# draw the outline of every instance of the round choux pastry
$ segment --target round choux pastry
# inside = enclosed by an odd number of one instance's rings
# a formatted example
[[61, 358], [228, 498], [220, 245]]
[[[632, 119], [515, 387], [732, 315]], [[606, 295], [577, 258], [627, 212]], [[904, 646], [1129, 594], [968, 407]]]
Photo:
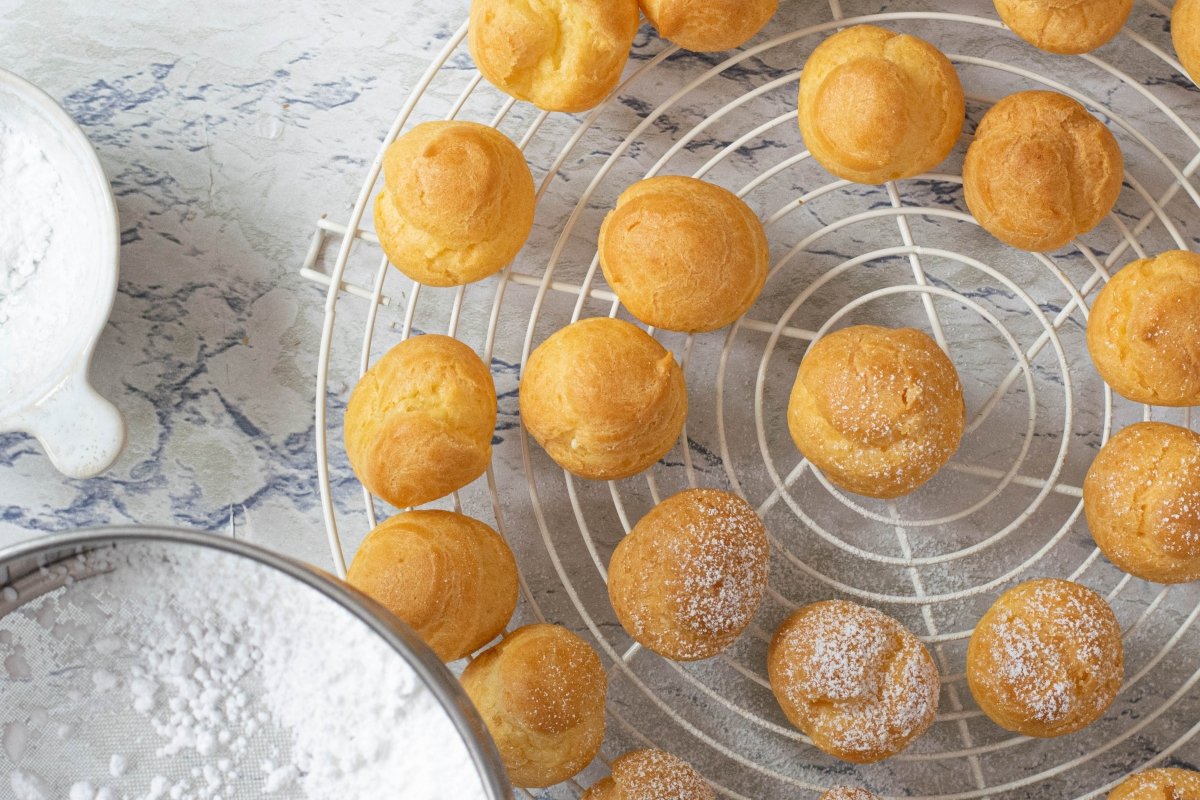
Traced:
[[642, 472], [663, 457], [679, 438], [687, 413], [687, 392], [683, 374], [673, 355], [643, 330], [626, 321], [604, 317], [580, 320], [554, 333], [530, 355], [521, 378], [519, 396], [520, 413], [524, 426], [556, 463], [577, 476], [599, 480], [621, 479]]
[[1173, 46], [1181, 63], [1194, 82], [1200, 82], [1200, 0], [1177, 0], [1172, 6], [1170, 29]]
[[859, 764], [875, 762], [899, 753], [935, 721], [941, 682], [938, 670], [924, 645], [897, 621], [872, 608], [845, 601], [823, 601], [802, 607], [787, 618], [775, 633], [768, 650], [768, 675], [773, 693], [790, 722], [809, 736], [820, 750], [835, 757]]
[[432, 333], [410, 338], [394, 346], [362, 376], [350, 396], [344, 419], [344, 436], [349, 463], [367, 490], [399, 509], [426, 503], [458, 490], [483, 474], [489, 465], [497, 413], [497, 401], [492, 374], [472, 349], [455, 339]]
[[1101, 450], [1090, 467], [1083, 485], [1084, 508], [1089, 528], [1098, 548], [1120, 569], [1144, 580], [1166, 584], [1183, 583], [1200, 579], [1200, 433], [1162, 422], [1141, 422], [1119, 431]]
[[1186, 251], [1167, 251], [1157, 256], [1130, 263], [1113, 276], [1095, 299], [1088, 321], [1087, 340], [1092, 360], [1103, 379], [1122, 396], [1139, 403], [1162, 406], [1200, 406], [1200, 297], [1200, 256]]
[[615, 549], [609, 566], [608, 589], [611, 603], [622, 626], [637, 642], [663, 656], [680, 662], [710, 658], [729, 646], [747, 627], [757, 611], [766, 590], [769, 560], [769, 544], [764, 524], [748, 502], [734, 494], [714, 489], [687, 489], [663, 501], [643, 517]]
[[1020, 584], [1002, 594], [977, 624], [968, 644], [967, 673], [969, 688], [983, 712], [1002, 728], [1029, 736], [1046, 738], [1077, 732], [1100, 718], [1115, 698], [1123, 680], [1123, 651], [1120, 628], [1111, 608], [1101, 595], [1079, 584], [1060, 579], [1037, 579]]
[[1058, 54], [1079, 54], [1089, 52], [1108, 42], [1121, 30], [1132, 8], [1133, 0], [1028, 0], [993, 0], [996, 10], [1003, 22], [1025, 41], [1043, 50]]
[[862, 788], [841, 786], [833, 788], [823, 793], [818, 800], [879, 800], [878, 796]]
[[629, 312], [642, 322], [657, 328], [690, 333], [712, 331], [732, 323], [751, 307], [760, 294], [767, 277], [770, 257], [766, 234], [757, 216], [742, 200], [728, 190], [694, 178], [678, 176], [662, 176], [643, 180], [626, 189], [604, 221], [599, 234], [598, 256], [606, 279]]
[[933, 477], [957, 450], [965, 427], [965, 407], [961, 385], [953, 363], [929, 336], [918, 330], [861, 325], [842, 329], [826, 335], [811, 345], [802, 361], [790, 397], [787, 415], [790, 434], [801, 453], [835, 484], [847, 490], [871, 497], [890, 498], [909, 493]]
[[454, 121], [422, 123], [390, 144], [383, 158], [384, 186], [374, 205], [374, 222], [380, 243], [390, 262], [411, 279], [430, 286], [456, 286], [480, 280], [500, 271], [518, 254], [532, 230], [536, 203], [533, 179], [522, 153], [512, 141], [491, 126], [468, 122]]
[[533, 5], [523, 0], [471, 0], [468, 36], [469, 50], [481, 74], [503, 92], [547, 111], [579, 112], [598, 105], [617, 86], [630, 53], [639, 23], [638, 0], [543, 0]]
[[1065, 95], [1048, 91], [1024, 91], [1004, 97], [985, 114], [968, 149], [962, 172], [966, 205], [982, 227], [1005, 244], [1027, 251], [1049, 251], [1063, 246], [1077, 236], [1093, 229], [1112, 210], [1120, 193], [1124, 171], [1121, 151], [1113, 134], [1079, 103]]
[[661, 36], [687, 50], [698, 52], [717, 52], [739, 47], [759, 32], [774, 15], [778, 6], [778, 0], [639, 0], [642, 11]]
[[389, 518], [371, 531], [357, 551], [347, 573], [347, 581], [410, 625], [443, 661], [450, 662], [466, 657], [501, 634], [511, 618], [518, 599], [518, 574], [515, 559], [502, 537], [488, 525], [461, 514], [446, 511], [424, 510], [407, 512]]
[[799, 91], [799, 124], [805, 143], [813, 157], [832, 174], [853, 182], [873, 184], [915, 176], [935, 167], [949, 155], [960, 135], [965, 118], [965, 98], [955, 69], [944, 55], [927, 41], [869, 25], [857, 25], [830, 36], [815, 49], [803, 67]]
[[584, 793], [581, 800], [715, 800], [715, 794], [712, 788], [689, 763], [671, 754], [657, 749], [643, 749], [627, 752], [611, 763], [611, 775], [595, 784]]
[[594, 649], [579, 637], [558, 625], [538, 624], [518, 628], [469, 664], [459, 680], [480, 714], [494, 740], [512, 784], [525, 788], [542, 788], [561, 782], [581, 772], [598, 754], [605, 733], [606, 674]]
[[1180, 768], [1164, 768], [1146, 771], [1130, 776], [1113, 790], [1108, 796], [1108, 800], [1200, 800], [1200, 773]]

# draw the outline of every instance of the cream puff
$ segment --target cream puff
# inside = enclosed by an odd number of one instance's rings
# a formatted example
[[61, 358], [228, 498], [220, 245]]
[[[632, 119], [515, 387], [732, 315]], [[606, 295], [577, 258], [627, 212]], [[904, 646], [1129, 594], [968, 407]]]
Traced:
[[810, 737], [818, 748], [834, 757], [860, 764], [876, 762], [901, 752], [933, 723], [937, 710], [941, 678], [930, 654], [918, 638], [893, 619], [876, 610], [845, 601], [824, 601], [805, 606], [788, 617], [775, 633], [768, 650], [768, 674], [772, 691], [790, 722]]
[[520, 419], [528, 432], [560, 466], [578, 476], [600, 480], [622, 479], [640, 473], [661, 459], [678, 441], [687, 413], [687, 391], [682, 371], [672, 354], [641, 328], [624, 321], [605, 317], [584, 319], [559, 330], [534, 350], [524, 367], [519, 390]]
[[480, 280], [499, 271], [516, 257], [532, 230], [536, 203], [533, 177], [519, 148], [493, 127], [470, 122], [425, 122], [394, 141], [387, 149], [383, 160], [384, 187], [376, 199], [374, 210], [375, 231], [390, 262], [413, 281], [432, 286], [456, 286]]
[[557, 625], [534, 624], [516, 630], [471, 662], [461, 676], [461, 684], [480, 714], [494, 740], [512, 784], [522, 788], [542, 788], [564, 781], [582, 771], [597, 755], [604, 737], [607, 676], [594, 649], [575, 634]]
[[489, 464], [497, 413], [497, 400], [491, 372], [470, 347], [452, 338], [433, 333], [407, 339], [388, 350], [360, 379], [351, 394], [344, 417], [344, 438], [350, 465], [364, 486], [373, 494], [399, 508], [424, 504], [461, 488], [482, 475]]
[[638, 0], [542, 0], [532, 5], [524, 0], [471, 0], [468, 36], [469, 50], [483, 76], [503, 92], [548, 111], [578, 112], [593, 108], [608, 96], [619, 82], [639, 24]]
[[1024, 40], [1038, 48], [1057, 54], [1079, 54], [1089, 52], [1108, 42], [1121, 30], [1132, 8], [1134, 0], [999, 0], [994, 0], [996, 11], [1005, 24]]
[[798, 118], [804, 141], [813, 157], [834, 175], [858, 183], [874, 184], [915, 176], [934, 168], [948, 156], [960, 136], [965, 117], [965, 97], [954, 66], [936, 47], [919, 38], [869, 25], [856, 25], [834, 34], [817, 46], [804, 65], [799, 87]]
[[665, 499], [644, 516], [618, 545], [609, 564], [608, 593], [618, 619], [630, 636], [646, 647], [672, 660], [687, 661], [710, 658], [730, 645], [750, 624], [764, 596], [768, 577], [769, 547], [765, 526], [750, 504], [736, 495], [715, 489], [689, 489]]
[[775, 15], [779, 0], [640, 0], [641, 9], [661, 37], [693, 52], [717, 52], [739, 47], [753, 37]]
[[891, 498], [911, 492], [932, 478], [957, 451], [965, 426], [965, 407], [961, 385], [954, 364], [929, 336], [915, 329], [897, 329], [860, 325], [834, 331], [812, 344], [801, 362], [789, 401], [787, 416], [789, 430], [798, 450], [836, 486], [870, 497]]
[[715, 800], [713, 789], [691, 765], [676, 756], [658, 749], [643, 749], [626, 753], [613, 761], [610, 768], [611, 775], [595, 784], [585, 792], [581, 800]]
[[1062, 247], [1076, 237], [1093, 229], [1113, 208], [1120, 192], [1124, 173], [1122, 154], [1114, 135], [1076, 100], [1051, 91], [1024, 91], [1002, 98], [983, 117], [967, 152], [962, 174], [966, 205], [982, 227], [1005, 244], [1027, 251], [1050, 251]]
[[1176, 250], [1132, 262], [1116, 273], [1095, 298], [1088, 321], [1087, 341], [1092, 360], [1101, 376], [1118, 393], [1135, 402], [1163, 406], [1200, 406], [1200, 297], [1200, 256], [1190, 252]]
[[600, 263], [607, 282], [631, 314], [644, 323], [659, 328], [684, 332], [704, 332], [719, 329], [741, 317], [756, 302], [768, 275], [770, 258], [766, 234], [757, 216], [740, 198], [723, 188], [693, 178], [678, 176], [661, 176], [640, 181], [624, 191], [600, 228], [598, 251]]
[[1200, 800], [1200, 773], [1190, 770], [1175, 768], [1162, 768], [1142, 772], [1129, 777], [1113, 790], [1108, 796], [1108, 800]]
[[1079, 584], [1059, 579], [1038, 579], [1019, 584], [1001, 595], [978, 623], [968, 644], [967, 675], [969, 688], [984, 713], [1002, 728], [1033, 737], [1053, 737], [1080, 731], [1100, 718], [1115, 698], [1124, 678], [1123, 651], [1120, 628], [1111, 607], [1099, 594]]
[[487, 524], [458, 513], [434, 510], [403, 512], [384, 521], [369, 533], [357, 550], [347, 572], [347, 581], [411, 626], [443, 661], [453, 661], [466, 657], [501, 634], [511, 619], [518, 597], [518, 574], [515, 559], [503, 538]]
[[1090, 532], [1098, 547], [1118, 568], [1145, 580], [1166, 584], [1183, 583], [1200, 579], [1200, 434], [1178, 426], [1157, 422], [1141, 422], [1121, 430], [1106, 443], [1092, 463], [1083, 485], [1084, 509]]
[[1200, 80], [1200, 0], [1176, 0], [1172, 7], [1170, 26], [1170, 31], [1173, 45], [1181, 63], [1194, 82]]

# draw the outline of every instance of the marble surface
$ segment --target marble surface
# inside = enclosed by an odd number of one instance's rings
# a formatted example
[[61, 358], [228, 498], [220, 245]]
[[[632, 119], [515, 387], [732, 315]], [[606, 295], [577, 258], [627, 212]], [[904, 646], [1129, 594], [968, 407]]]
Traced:
[[316, 499], [312, 408], [315, 344], [322, 317], [320, 291], [296, 275], [319, 214], [345, 216], [380, 138], [433, 51], [465, 15], [466, 3], [370, 3], [306, 2], [283, 5], [222, 2], [207, 4], [200, 13], [187, 4], [119, 0], [113, 3], [4, 1], [0, 5], [0, 64], [38, 85], [60, 102], [90, 137], [111, 180], [121, 220], [121, 278], [118, 298], [93, 362], [92, 376], [100, 391], [118, 403], [128, 420], [128, 448], [112, 470], [91, 481], [67, 481], [56, 473], [33, 440], [18, 434], [0, 436], [0, 545], [48, 531], [109, 523], [167, 524], [226, 531], [329, 565]]
[[[529, 586], [517, 620], [551, 619], [590, 636], [611, 668], [609, 757], [650, 742], [684, 752], [731, 797], [812, 797], [832, 782], [859, 782], [885, 793], [956, 796], [1030, 797], [1088, 796], [1167, 749], [1174, 764], [1200, 763], [1200, 748], [1188, 732], [1200, 715], [1196, 586], [1161, 593], [1096, 559], [1079, 513], [1078, 485], [1108, 431], [1140, 417], [1144, 410], [1107, 396], [1082, 347], [1086, 319], [1076, 301], [1094, 296], [1102, 272], [1145, 252], [1197, 244], [1200, 193], [1178, 190], [1180, 174], [1200, 146], [1200, 94], [1168, 64], [1167, 7], [1138, 0], [1126, 32], [1090, 60], [1041, 55], [998, 26], [989, 2], [783, 1], [778, 17], [756, 43], [782, 38], [742, 58], [673, 53], [645, 27], [635, 41], [629, 88], [585, 120], [539, 115], [480, 84], [458, 112], [523, 140], [536, 180], [545, 183], [534, 236], [509, 275], [467, 289], [419, 291], [386, 267], [371, 356], [413, 331], [452, 331], [490, 358], [501, 402], [494, 460], [496, 496], [482, 480], [460, 494], [460, 507], [498, 527], [513, 545]], [[312, 400], [325, 293], [296, 274], [320, 214], [344, 222], [384, 132], [427, 63], [459, 27], [466, 2], [345, 5], [304, 1], [280, 8], [216, 2], [198, 14], [185, 7], [122, 0], [83, 10], [80, 3], [0, 0], [0, 62], [46, 88], [86, 128], [112, 180], [122, 219], [122, 279], [116, 307], [97, 353], [92, 378], [130, 420], [130, 448], [110, 472], [92, 481], [63, 481], [24, 436], [0, 436], [0, 542], [102, 522], [166, 523], [229, 533], [329, 567], [317, 485]], [[516, 380], [527, 348], [578, 315], [618, 313], [593, 265], [595, 234], [606, 209], [629, 182], [654, 172], [694, 174], [739, 190], [768, 224], [775, 270], [745, 325], [692, 339], [659, 334], [685, 361], [691, 406], [686, 441], [646, 475], [609, 486], [567, 479], [519, 430]], [[843, 497], [803, 467], [779, 419], [805, 342], [827, 325], [869, 321], [932, 327], [933, 311], [963, 381], [973, 426], [956, 461], [925, 489], [892, 505]], [[968, 92], [968, 133], [937, 175], [886, 188], [839, 185], [807, 157], [794, 122], [795, 80], [805, 55], [837, 22], [830, 10], [849, 16], [885, 13], [887, 22], [940, 44], [956, 63]], [[607, 604], [603, 566], [617, 541], [656, 499], [691, 484], [738, 489], [759, 508], [775, 538], [771, 593], [752, 629], [721, 659], [683, 667], [631, 648]], [[946, 682], [941, 719], [908, 757], [853, 770], [816, 752], [787, 726], [762, 679], [766, 644], [774, 627], [798, 603], [838, 596], [881, 606], [931, 642]], [[980, 716], [962, 680], [969, 627], [1004, 586], [1033, 575], [1071, 575], [1109, 596], [1129, 636], [1129, 689], [1102, 723], [1071, 739], [1044, 743], [1013, 739]], [[1038, 87], [1071, 90], [1100, 113], [1123, 145], [1129, 177], [1114, 215], [1077, 245], [1040, 260], [1001, 246], [970, 223], [956, 179], [970, 132], [988, 105], [1009, 91]], [[368, 527], [362, 496], [340, 450], [340, 414], [357, 373], [369, 302], [343, 293], [338, 299], [327, 393], [332, 494], [343, 539], [351, 549]], [[472, 84], [471, 60], [459, 46], [415, 110], [413, 121], [443, 117]], [[357, 246], [345, 278], [369, 288], [381, 263], [369, 240]], [[317, 269], [331, 268], [337, 237], [318, 255]], [[1154, 418], [1197, 423], [1177, 412], [1154, 411]], [[598, 763], [580, 781], [584, 785], [605, 771]], [[544, 796], [578, 797], [569, 785]]]

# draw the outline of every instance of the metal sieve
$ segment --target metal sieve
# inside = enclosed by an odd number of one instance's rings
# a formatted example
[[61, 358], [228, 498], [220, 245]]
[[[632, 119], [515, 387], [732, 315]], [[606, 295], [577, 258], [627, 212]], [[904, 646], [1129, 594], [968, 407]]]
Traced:
[[[114, 702], [112, 695], [85, 696], [77, 687], [105, 674], [96, 661], [73, 656], [80, 652], [95, 653], [117, 625], [143, 625], [141, 619], [118, 618], [125, 594], [136, 596], [143, 588], [120, 574], [122, 569], [137, 577], [119, 558], [135, 551], [176, 563], [213, 564], [214, 553], [222, 570], [246, 569], [264, 582], [254, 584], [256, 592], [275, 580], [284, 592], [316, 592], [322, 613], [328, 605], [339, 626], [363, 624], [396, 658], [395, 669], [405, 665], [443, 711], [451, 737], [456, 732], [477, 772], [484, 796], [492, 800], [512, 796], [498, 754], [476, 712], [452, 675], [412, 630], [360, 593], [315, 568], [245, 543], [215, 535], [169, 529], [129, 528], [85, 530], [19, 545], [0, 552], [0, 743], [0, 797], [28, 798], [86, 796], [80, 783], [112, 787], [115, 796], [257, 798], [265, 794], [259, 764], [288, 762], [291, 744], [287, 730], [272, 724], [231, 732], [247, 739], [236, 763], [255, 766], [255, 771], [226, 771], [219, 792], [170, 794], [167, 787], [176, 775], [193, 775], [197, 785], [203, 784], [215, 758], [186, 747], [164, 759], [160, 751], [163, 739], [125, 697]], [[308, 796], [294, 783], [270, 791], [270, 797], [288, 798]], [[294, 635], [323, 654], [333, 644], [303, 632]], [[237, 685], [253, 698], [262, 688], [255, 674]], [[71, 647], [88, 618], [87, 640], [95, 646], [86, 650]], [[379, 775], [378, 786], [384, 789], [399, 776]], [[98, 601], [114, 613], [107, 617], [94, 611]], [[176, 591], [167, 592], [169, 604], [182, 603]], [[213, 595], [214, 605], [227, 599]]]

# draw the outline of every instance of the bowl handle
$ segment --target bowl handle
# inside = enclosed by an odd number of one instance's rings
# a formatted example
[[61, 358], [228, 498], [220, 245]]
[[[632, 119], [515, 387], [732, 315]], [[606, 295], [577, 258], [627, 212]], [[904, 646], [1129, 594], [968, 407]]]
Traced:
[[125, 444], [125, 423], [120, 413], [114, 405], [98, 394], [88, 381], [85, 374], [75, 374], [65, 379], [33, 406], [18, 417], [16, 427], [29, 433], [38, 439], [54, 466], [70, 478], [86, 478], [94, 476], [108, 468], [120, 454]]

